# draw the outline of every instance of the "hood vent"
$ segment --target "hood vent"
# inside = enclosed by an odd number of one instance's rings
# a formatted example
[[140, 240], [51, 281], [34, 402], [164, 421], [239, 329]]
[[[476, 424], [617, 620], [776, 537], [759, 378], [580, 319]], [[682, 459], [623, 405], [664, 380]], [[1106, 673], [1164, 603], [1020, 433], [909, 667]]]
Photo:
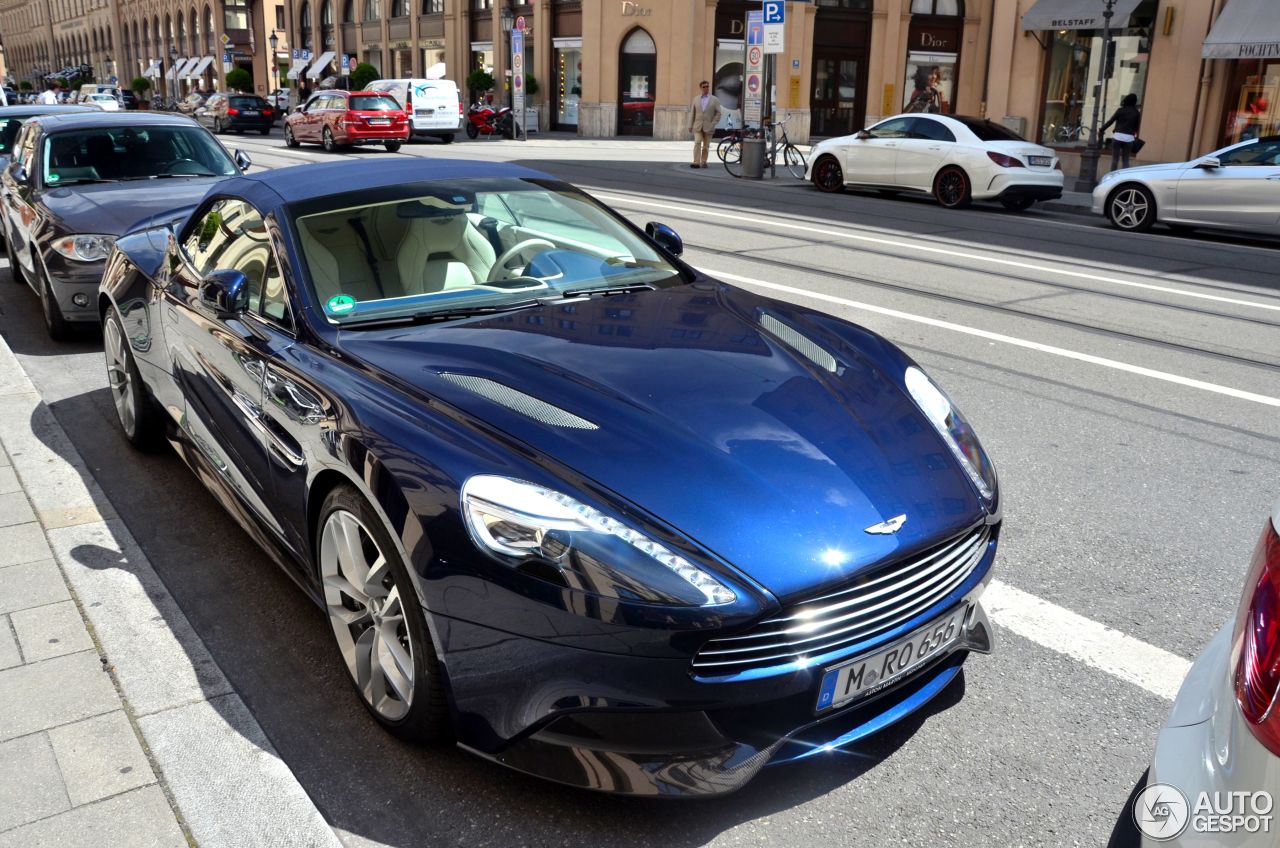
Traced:
[[551, 426], [587, 430], [599, 429], [597, 425], [567, 411], [500, 383], [481, 377], [445, 372], [440, 372], [439, 376], [460, 387], [532, 419]]
[[760, 313], [759, 324], [772, 335], [818, 366], [834, 374], [838, 374], [841, 368], [836, 358], [815, 342], [794, 328], [768, 313]]

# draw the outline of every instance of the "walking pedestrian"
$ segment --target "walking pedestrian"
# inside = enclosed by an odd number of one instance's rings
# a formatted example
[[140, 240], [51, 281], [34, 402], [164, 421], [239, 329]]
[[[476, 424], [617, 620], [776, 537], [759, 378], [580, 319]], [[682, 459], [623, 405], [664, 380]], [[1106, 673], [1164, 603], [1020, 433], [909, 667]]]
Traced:
[[1111, 170], [1116, 170], [1118, 161], [1124, 169], [1130, 167], [1130, 153], [1134, 152], [1141, 121], [1141, 112], [1137, 105], [1137, 94], [1130, 93], [1123, 97], [1120, 108], [1102, 125], [1100, 131], [1104, 133], [1114, 123], [1115, 129], [1113, 134], [1112, 149]]
[[40, 105], [52, 105], [58, 103], [58, 87], [55, 83], [40, 94], [39, 101]]
[[706, 168], [708, 155], [714, 131], [723, 113], [723, 108], [717, 97], [710, 93], [710, 83], [705, 80], [700, 83], [700, 95], [693, 100], [690, 130], [694, 138], [693, 159], [690, 168]]

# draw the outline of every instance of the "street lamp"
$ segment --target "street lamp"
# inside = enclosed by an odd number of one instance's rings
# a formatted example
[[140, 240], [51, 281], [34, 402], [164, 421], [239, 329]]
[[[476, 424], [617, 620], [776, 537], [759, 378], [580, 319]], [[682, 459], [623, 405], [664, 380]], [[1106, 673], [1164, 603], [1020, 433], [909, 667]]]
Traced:
[[505, 40], [506, 54], [504, 63], [511, 78], [507, 86], [508, 102], [508, 109], [514, 109], [514, 72], [511, 67], [512, 53], [512, 32], [514, 25], [514, 13], [509, 3], [501, 7], [500, 21]]
[[272, 94], [279, 88], [278, 79], [279, 67], [277, 53], [279, 42], [277, 31], [274, 28], [268, 40], [270, 51], [270, 61], [272, 88]]
[[1095, 87], [1091, 126], [1090, 141], [1082, 154], [1079, 174], [1075, 187], [1076, 192], [1090, 193], [1096, 186], [1099, 161], [1101, 154], [1101, 141], [1099, 129], [1100, 101], [1104, 94], [1108, 62], [1111, 55], [1111, 21], [1114, 14], [1113, 8], [1117, 0], [1103, 0], [1105, 7], [1103, 14], [1104, 20], [1102, 54], [1099, 64], [1098, 80]]

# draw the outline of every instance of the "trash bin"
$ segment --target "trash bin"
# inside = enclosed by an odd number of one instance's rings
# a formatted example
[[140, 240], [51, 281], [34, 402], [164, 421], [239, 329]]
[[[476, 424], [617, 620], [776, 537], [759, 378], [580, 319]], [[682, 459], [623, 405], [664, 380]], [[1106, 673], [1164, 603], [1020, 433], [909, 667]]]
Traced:
[[744, 138], [741, 143], [741, 178], [761, 180], [763, 177], [766, 139], [762, 138]]

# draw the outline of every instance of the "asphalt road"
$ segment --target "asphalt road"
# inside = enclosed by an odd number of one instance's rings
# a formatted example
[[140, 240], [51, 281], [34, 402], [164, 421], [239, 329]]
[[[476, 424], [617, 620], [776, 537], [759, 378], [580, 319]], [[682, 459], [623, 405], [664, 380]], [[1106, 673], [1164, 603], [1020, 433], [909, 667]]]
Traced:
[[[413, 155], [518, 160], [593, 189], [638, 223], [662, 219], [683, 234], [689, 261], [785, 299], [814, 304], [887, 335], [923, 364], [966, 412], [999, 469], [1006, 512], [997, 576], [1008, 585], [1189, 661], [1234, 612], [1249, 554], [1278, 491], [1280, 431], [1270, 399], [1280, 397], [1279, 241], [1115, 233], [1090, 217], [1038, 211], [1016, 214], [994, 207], [948, 212], [926, 202], [864, 195], [823, 196], [805, 187], [737, 182], [716, 168], [691, 172], [681, 149], [653, 142], [550, 140], [412, 145], [397, 155], [374, 149], [348, 154], [355, 158]], [[1070, 654], [1070, 633], [1034, 642], [1001, 626], [995, 654], [971, 657], [961, 678], [925, 711], [847, 753], [767, 770], [738, 795], [706, 803], [657, 803], [591, 795], [525, 778], [446, 746], [414, 748], [384, 735], [358, 705], [322, 617], [220, 509], [173, 454], [139, 456], [120, 437], [106, 387], [99, 335], [59, 346], [46, 339], [33, 293], [10, 282], [0, 270], [0, 329], [182, 609], [280, 753], [347, 844], [396, 846], [1085, 845], [1128, 844], [1127, 797], [1147, 766], [1170, 700]], [[277, 137], [230, 139], [267, 168], [328, 159], [318, 148], [286, 151]]]

